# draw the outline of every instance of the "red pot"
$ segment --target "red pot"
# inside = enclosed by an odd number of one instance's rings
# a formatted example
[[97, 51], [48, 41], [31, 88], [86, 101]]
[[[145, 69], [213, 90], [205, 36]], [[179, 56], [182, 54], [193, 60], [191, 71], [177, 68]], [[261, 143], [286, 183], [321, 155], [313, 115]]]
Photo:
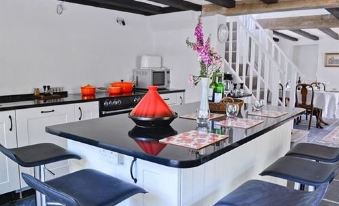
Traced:
[[93, 86], [89, 84], [86, 85], [81, 87], [81, 94], [84, 96], [95, 96], [96, 90], [97, 89]]
[[121, 82], [115, 82], [111, 83], [111, 86], [114, 87], [121, 87], [121, 92], [124, 93], [130, 93], [132, 92], [134, 87], [134, 83], [130, 82], [124, 82], [122, 79]]
[[109, 86], [107, 90], [109, 94], [110, 95], [117, 95], [121, 93], [121, 87], [114, 86], [110, 86], [110, 88]]

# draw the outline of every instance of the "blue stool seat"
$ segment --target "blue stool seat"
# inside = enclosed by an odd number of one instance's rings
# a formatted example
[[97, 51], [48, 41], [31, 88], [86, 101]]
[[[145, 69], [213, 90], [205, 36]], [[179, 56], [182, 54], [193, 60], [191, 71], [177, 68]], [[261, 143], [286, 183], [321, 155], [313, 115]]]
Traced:
[[314, 186], [316, 187], [324, 183], [332, 181], [335, 175], [335, 171], [337, 167], [335, 164], [329, 164], [321, 163], [299, 158], [290, 156], [286, 156], [279, 159], [263, 171], [260, 175], [267, 175], [276, 177], [281, 178], [306, 185]]
[[21, 166], [26, 167], [35, 167], [63, 160], [70, 159], [81, 159], [81, 157], [68, 151], [63, 148], [51, 143], [43, 143], [37, 144], [17, 148], [9, 149], [6, 148], [0, 144], [0, 151], [9, 158]]
[[339, 148], [330, 147], [316, 144], [306, 143], [299, 143], [290, 150], [286, 155], [289, 156], [294, 156], [302, 158], [310, 159], [322, 162], [333, 163], [339, 161]]
[[23, 173], [22, 176], [26, 183], [31, 187], [52, 199], [68, 206], [106, 206], [115, 205], [124, 200], [138, 193], [147, 193], [144, 189], [95, 170], [86, 169], [63, 176], [46, 182], [42, 182], [35, 178], [27, 174]]
[[311, 192], [307, 192], [290, 189], [282, 186], [263, 181], [257, 180], [251, 180], [246, 182], [215, 204], [215, 206], [288, 206], [286, 205], [295, 206], [317, 206], [322, 199], [328, 187], [328, 183], [323, 184], [318, 187], [315, 191]]

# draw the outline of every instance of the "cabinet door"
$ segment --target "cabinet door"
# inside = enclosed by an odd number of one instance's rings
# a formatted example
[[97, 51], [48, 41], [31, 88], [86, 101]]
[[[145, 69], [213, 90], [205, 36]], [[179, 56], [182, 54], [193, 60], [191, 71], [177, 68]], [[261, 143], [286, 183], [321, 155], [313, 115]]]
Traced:
[[[0, 194], [2, 194], [16, 190], [20, 188], [19, 183], [19, 174], [18, 165], [14, 162], [1, 153], [0, 154]], [[8, 148], [16, 148], [17, 146], [16, 132], [15, 115], [15, 111], [10, 111], [8, 112], [0, 112], [0, 144]]]
[[[17, 128], [18, 146], [20, 147], [40, 143], [53, 143], [63, 147], [67, 149], [67, 140], [64, 138], [46, 133], [44, 128], [47, 126], [65, 123], [74, 121], [74, 105], [60, 105], [58, 106], [42, 107], [38, 108], [26, 109], [16, 111], [17, 124]], [[62, 161], [46, 165], [47, 168], [52, 171], [56, 175], [46, 172], [46, 180], [50, 179], [67, 174], [69, 170], [68, 165], [68, 161]], [[25, 172], [33, 174], [33, 168], [24, 168], [20, 167], [20, 172]], [[22, 186], [25, 186], [22, 181]]]
[[96, 100], [95, 102], [93, 102], [74, 104], [75, 121], [87, 120], [89, 119], [98, 118], [99, 116], [99, 104]]

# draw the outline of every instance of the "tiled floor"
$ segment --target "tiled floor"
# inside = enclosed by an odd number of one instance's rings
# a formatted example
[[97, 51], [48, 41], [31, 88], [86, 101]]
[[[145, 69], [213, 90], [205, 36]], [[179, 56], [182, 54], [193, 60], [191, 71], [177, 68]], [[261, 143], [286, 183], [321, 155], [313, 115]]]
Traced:
[[[334, 129], [339, 126], [339, 120], [327, 120], [327, 122], [331, 124], [323, 129], [318, 129], [314, 127], [311, 128], [308, 135], [304, 138], [297, 141], [304, 142], [309, 142], [316, 143], [320, 141], [324, 137]], [[335, 179], [330, 185], [324, 199], [321, 204], [321, 206], [339, 206], [339, 174]], [[34, 196], [33, 196], [14, 202], [5, 204], [0, 206], [34, 206], [35, 204]], [[304, 119], [300, 125], [295, 126], [295, 128], [305, 130], [307, 130], [307, 123]], [[335, 144], [339, 146], [339, 142]]]

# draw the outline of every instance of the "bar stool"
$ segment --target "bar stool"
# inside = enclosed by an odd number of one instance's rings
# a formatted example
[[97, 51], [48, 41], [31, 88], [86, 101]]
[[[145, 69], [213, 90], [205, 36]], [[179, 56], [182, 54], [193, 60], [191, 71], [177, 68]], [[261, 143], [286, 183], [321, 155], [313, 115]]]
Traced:
[[309, 143], [299, 143], [290, 150], [286, 155], [287, 156], [293, 156], [308, 159], [314, 160], [319, 162], [334, 163], [338, 162], [339, 160], [339, 148], [330, 147], [322, 145], [315, 144]]
[[[68, 151], [63, 148], [51, 143], [43, 143], [39, 144], [32, 145], [16, 148], [8, 149], [4, 147], [4, 146], [0, 144], [0, 151], [9, 158], [18, 164], [23, 167], [34, 167], [34, 176], [41, 181], [45, 181], [45, 174], [44, 170], [46, 169], [44, 165], [47, 164], [69, 159], [81, 159], [81, 157]], [[37, 192], [36, 193], [36, 203], [38, 206], [42, 205], [46, 205], [46, 201], [44, 196]]]
[[319, 205], [328, 187], [328, 183], [321, 184], [315, 191], [311, 192], [300, 191], [286, 188], [282, 186], [267, 182], [258, 180], [249, 180], [236, 189], [232, 192], [216, 203], [214, 206], [242, 206], [251, 205], [272, 206], [270, 205], [279, 206], [284, 206], [288, 205], [299, 206], [314, 206]]
[[307, 185], [315, 187], [319, 187], [320, 185], [333, 180], [335, 176], [335, 171], [337, 168], [336, 164], [328, 164], [316, 162], [305, 159], [298, 158], [296, 157], [286, 156], [279, 159], [263, 171], [260, 175], [264, 176], [266, 175], [280, 178], [288, 180], [299, 183], [302, 185]]
[[144, 189], [95, 170], [85, 169], [51, 180], [44, 182], [42, 182], [28, 174], [23, 173], [22, 176], [26, 183], [31, 187], [44, 194], [50, 198], [62, 204], [69, 206], [100, 206], [115, 205], [124, 200], [138, 193], [147, 193]]

